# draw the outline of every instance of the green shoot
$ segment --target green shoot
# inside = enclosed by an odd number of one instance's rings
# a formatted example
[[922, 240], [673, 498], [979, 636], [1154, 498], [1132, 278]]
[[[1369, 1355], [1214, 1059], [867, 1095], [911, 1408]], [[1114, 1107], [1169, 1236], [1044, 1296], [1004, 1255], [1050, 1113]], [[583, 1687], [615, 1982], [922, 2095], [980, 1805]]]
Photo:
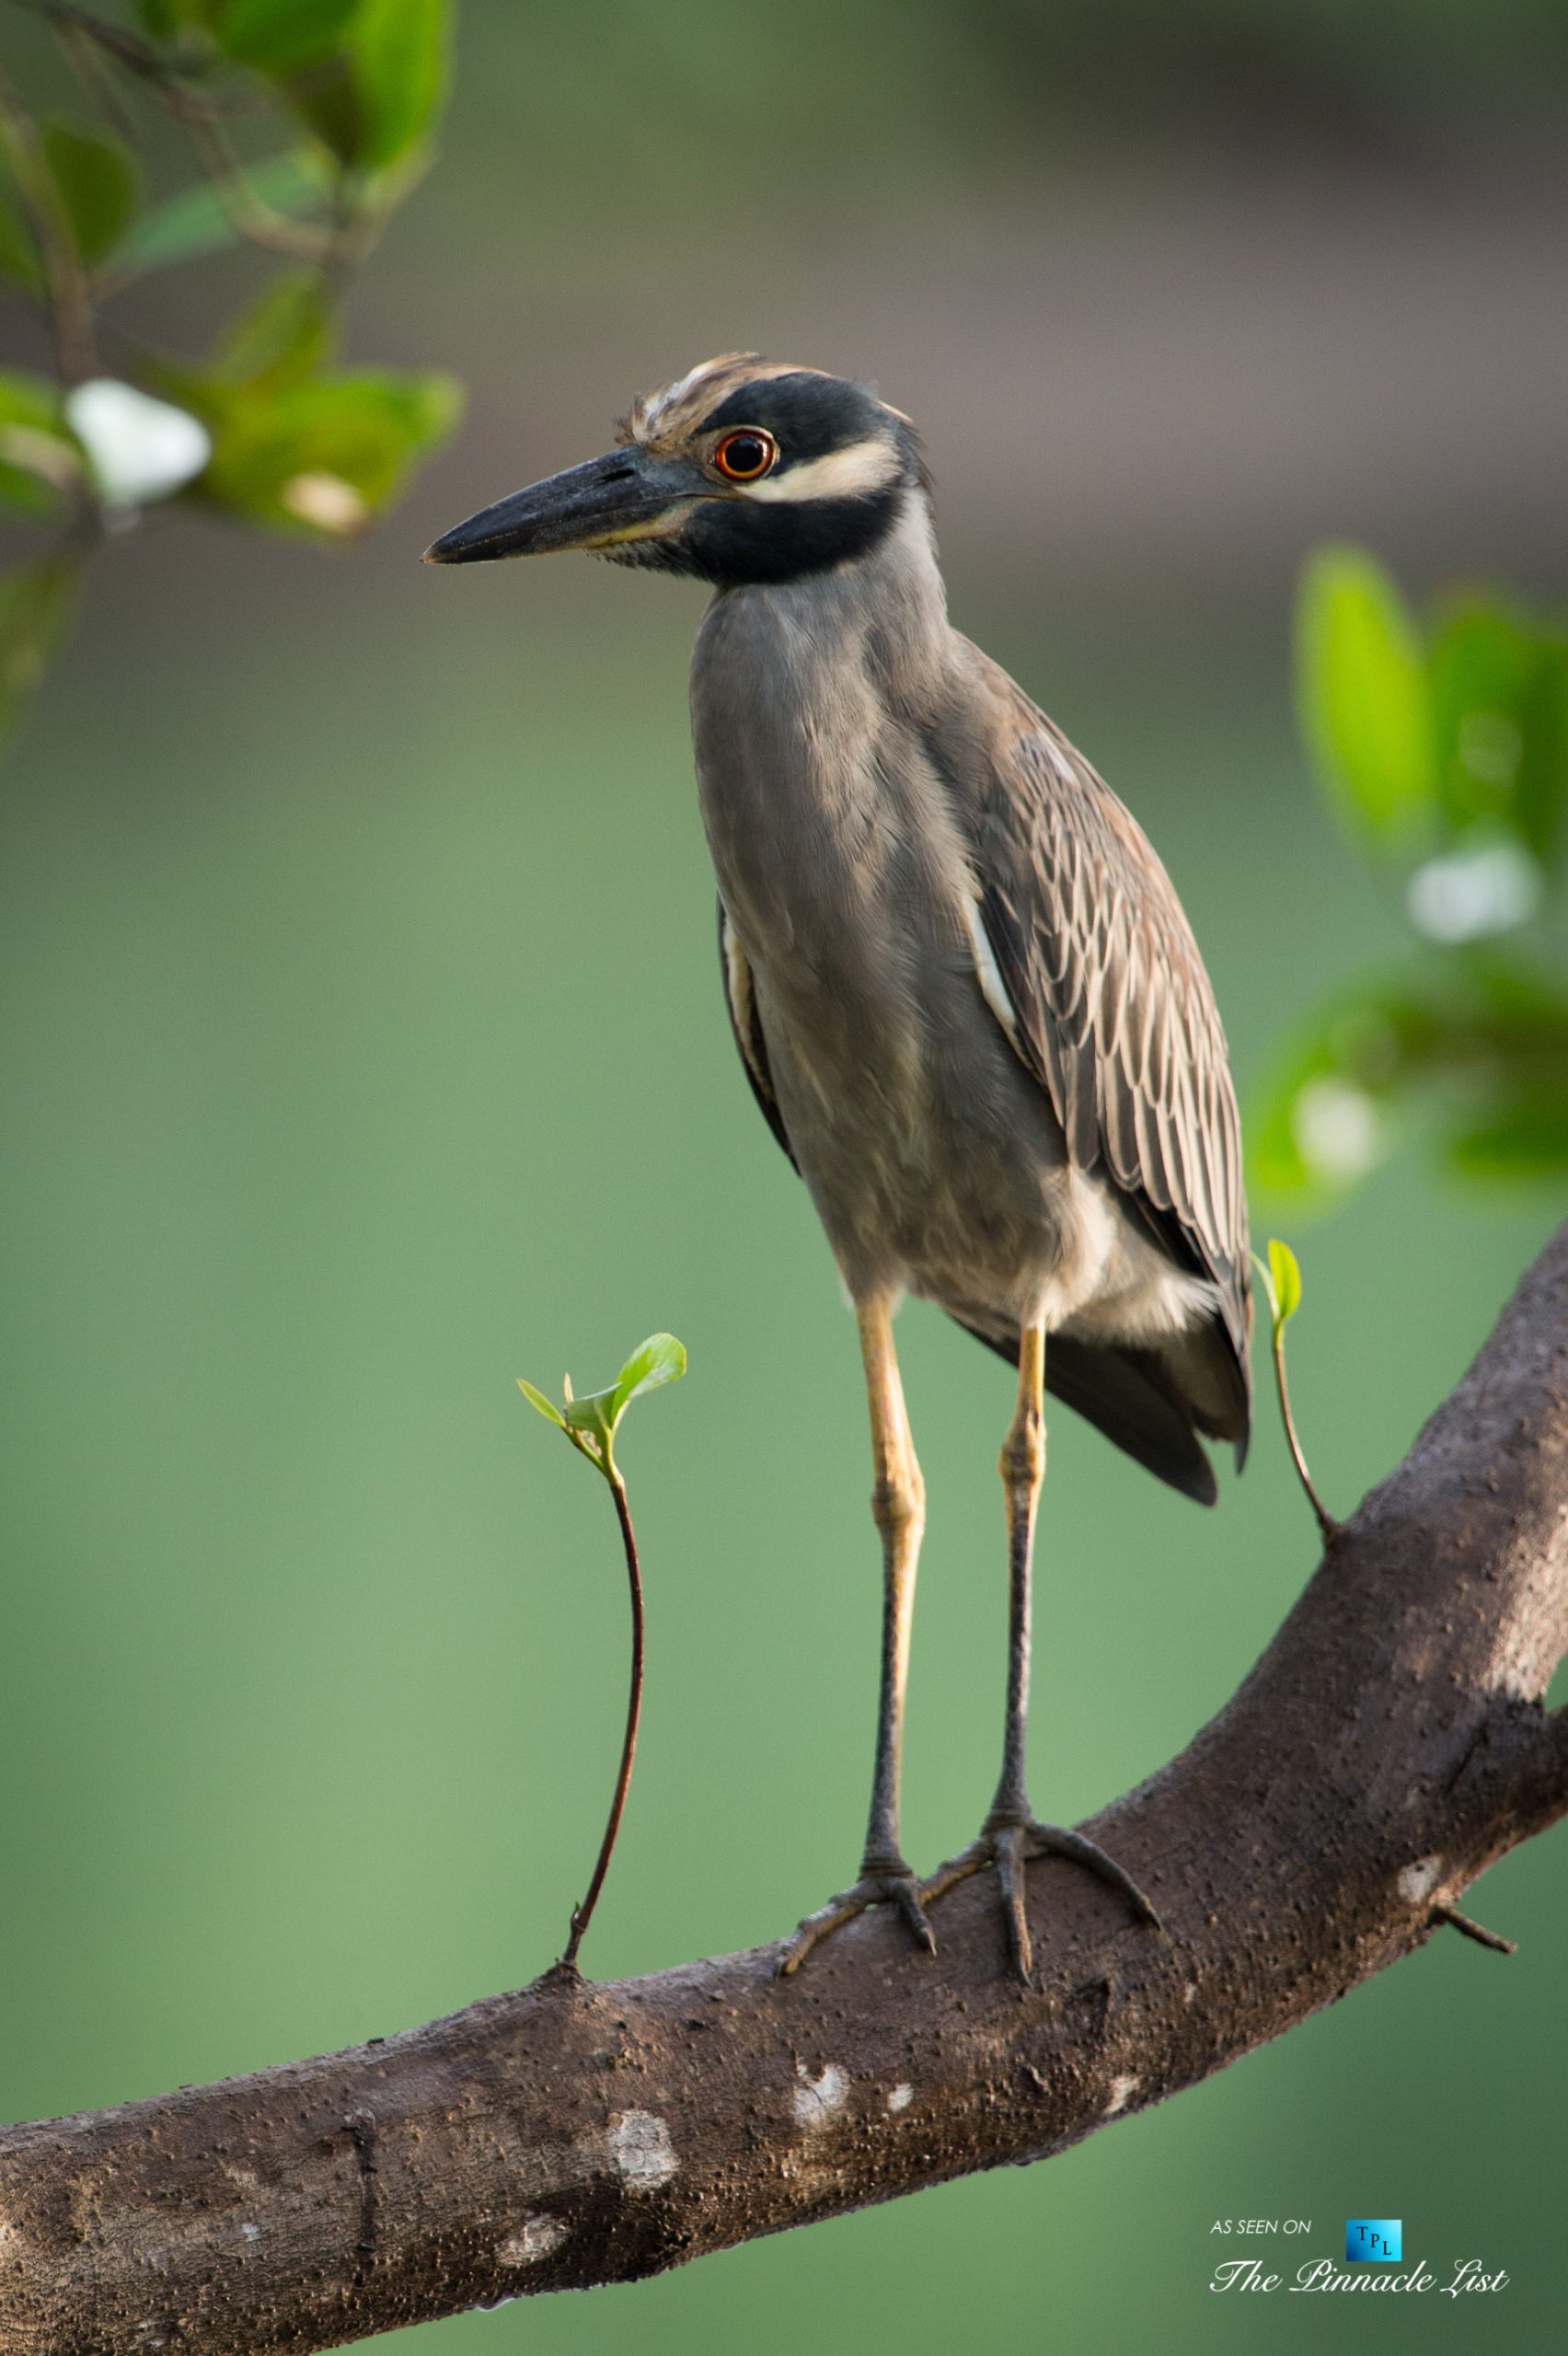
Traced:
[[557, 1427], [605, 1480], [614, 1499], [628, 1572], [632, 1626], [632, 1654], [628, 1703], [618, 1772], [605, 1830], [587, 1894], [572, 1912], [563, 1964], [574, 1968], [579, 1947], [593, 1914], [605, 1877], [628, 1795], [640, 1717], [645, 1654], [643, 1595], [640, 1563], [624, 1481], [615, 1459], [614, 1447], [620, 1418], [632, 1399], [678, 1379], [686, 1371], [686, 1352], [681, 1343], [669, 1334], [656, 1334], [627, 1358], [612, 1386], [578, 1400], [568, 1377], [564, 1378], [561, 1407], [523, 1378], [518, 1386], [536, 1412]]
[[1302, 1285], [1298, 1264], [1292, 1249], [1278, 1239], [1270, 1239], [1266, 1264], [1256, 1253], [1251, 1255], [1270, 1307], [1272, 1353], [1283, 1425], [1296, 1474], [1317, 1519], [1325, 1542], [1332, 1542], [1342, 1527], [1328, 1512], [1312, 1484], [1297, 1432], [1289, 1399], [1285, 1360], [1285, 1330], [1301, 1305]]

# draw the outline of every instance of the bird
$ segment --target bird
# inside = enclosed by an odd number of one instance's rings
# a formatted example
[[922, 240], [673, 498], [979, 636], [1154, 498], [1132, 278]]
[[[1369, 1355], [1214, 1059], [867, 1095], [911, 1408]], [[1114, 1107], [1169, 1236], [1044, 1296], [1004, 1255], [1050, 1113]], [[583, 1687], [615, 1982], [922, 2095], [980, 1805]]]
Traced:
[[[932, 524], [932, 478], [912, 422], [858, 379], [732, 352], [633, 402], [609, 452], [498, 500], [437, 538], [426, 560], [447, 565], [572, 549], [709, 584], [689, 678], [696, 778], [717, 884], [720, 964], [733, 1039], [757, 1106], [810, 1192], [857, 1321], [869, 1407], [883, 1592], [872, 1799], [859, 1874], [783, 1944], [778, 1969], [792, 1975], [819, 1944], [871, 1907], [887, 1907], [934, 1953], [930, 1909], [963, 1879], [994, 1870], [1007, 1959], [1025, 1984], [1033, 1971], [1026, 1867], [1042, 1856], [1069, 1859], [1117, 1893], [1136, 1920], [1164, 1937], [1159, 1913], [1131, 1874], [1084, 1833], [1035, 1819], [1026, 1778], [1033, 1538], [1043, 1477], [1047, 1390], [1165, 1484], [1206, 1505], [1218, 1495], [1205, 1440], [1232, 1442], [1240, 1470], [1251, 1426], [1249, 1250], [1237, 1103], [1216, 1000], [1189, 923], [1157, 853], [1128, 810], [1042, 709], [950, 622]], [[894, 1350], [894, 1315], [906, 1296], [929, 1299], [1017, 1369], [1016, 1397], [1000, 1454], [1009, 1604], [1002, 1766], [976, 1840], [922, 1882], [905, 1859], [900, 1826], [900, 1768], [915, 1586], [926, 1504]]]

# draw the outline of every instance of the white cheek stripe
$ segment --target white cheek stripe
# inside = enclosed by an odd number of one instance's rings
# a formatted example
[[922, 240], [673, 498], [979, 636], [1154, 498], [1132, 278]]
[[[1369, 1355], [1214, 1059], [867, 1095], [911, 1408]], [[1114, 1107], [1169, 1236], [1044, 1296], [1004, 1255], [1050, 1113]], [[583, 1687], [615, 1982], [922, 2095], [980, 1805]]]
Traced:
[[1005, 987], [977, 903], [972, 900], [966, 903], [966, 918], [978, 980], [987, 1006], [1006, 1034], [1016, 1054], [1023, 1055], [1016, 1010]]
[[740, 486], [744, 496], [759, 502], [783, 502], [861, 495], [887, 486], [901, 471], [902, 456], [894, 445], [882, 438], [875, 437], [792, 467], [751, 485]]

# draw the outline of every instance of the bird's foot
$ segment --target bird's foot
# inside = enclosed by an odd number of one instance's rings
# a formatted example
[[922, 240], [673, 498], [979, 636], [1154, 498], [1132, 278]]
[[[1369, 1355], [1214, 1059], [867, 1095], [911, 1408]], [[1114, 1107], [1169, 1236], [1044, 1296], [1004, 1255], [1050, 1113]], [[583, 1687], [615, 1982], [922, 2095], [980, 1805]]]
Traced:
[[776, 1969], [779, 1977], [792, 1976], [817, 1945], [870, 1907], [883, 1903], [898, 1910], [917, 1943], [928, 1953], [935, 1953], [936, 1941], [921, 1902], [921, 1887], [917, 1877], [900, 1857], [884, 1864], [863, 1866], [860, 1879], [850, 1888], [835, 1896], [823, 1907], [803, 1919], [785, 1946]]
[[942, 1866], [922, 1887], [918, 1896], [928, 1905], [955, 1886], [989, 1865], [996, 1867], [1006, 1923], [1009, 1958], [1016, 1975], [1026, 1986], [1032, 1982], [1032, 1951], [1026, 1913], [1026, 1866], [1031, 1860], [1049, 1855], [1078, 1863], [1124, 1897], [1136, 1917], [1153, 1928], [1169, 1946], [1169, 1936], [1155, 1908], [1129, 1875], [1091, 1840], [1070, 1830], [1028, 1819], [988, 1822], [975, 1842]]

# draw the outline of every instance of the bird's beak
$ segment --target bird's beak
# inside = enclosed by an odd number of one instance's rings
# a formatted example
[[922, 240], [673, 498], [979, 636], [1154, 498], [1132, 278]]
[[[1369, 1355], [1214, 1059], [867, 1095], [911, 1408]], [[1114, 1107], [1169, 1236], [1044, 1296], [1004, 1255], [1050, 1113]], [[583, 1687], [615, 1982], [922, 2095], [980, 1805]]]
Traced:
[[690, 462], [663, 459], [629, 445], [532, 485], [486, 507], [439, 537], [423, 554], [426, 562], [452, 563], [490, 560], [564, 550], [598, 550], [678, 529], [695, 500], [716, 494], [713, 484]]

